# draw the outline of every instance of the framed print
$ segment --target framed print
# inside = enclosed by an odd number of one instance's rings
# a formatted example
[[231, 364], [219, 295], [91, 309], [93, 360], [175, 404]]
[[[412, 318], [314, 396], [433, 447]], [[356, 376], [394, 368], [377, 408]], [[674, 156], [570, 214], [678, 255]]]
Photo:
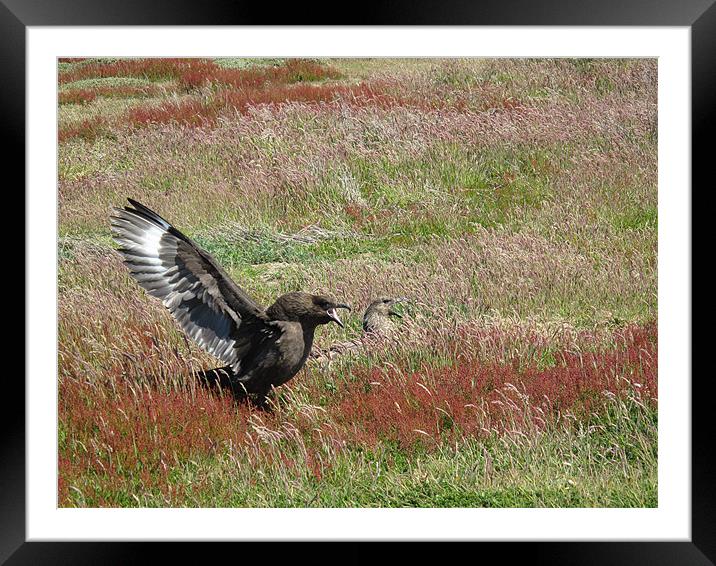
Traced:
[[147, 552], [145, 541], [344, 542], [353, 561], [368, 560], [377, 541], [496, 542], [524, 560], [537, 554], [556, 562], [709, 564], [714, 557], [712, 468], [706, 461], [711, 431], [703, 380], [691, 378], [691, 172], [706, 171], [700, 139], [712, 123], [714, 8], [707, 2], [642, 12], [627, 2], [622, 13], [593, 6], [515, 10], [447, 6], [439, 13], [417, 7], [362, 14], [364, 26], [275, 26], [286, 22], [177, 5], [168, 16], [156, 6], [135, 11], [81, 3], [23, 6], [5, 3], [1, 35], [9, 79], [4, 108], [11, 151], [26, 151], [27, 327], [25, 384], [10, 383], [27, 403], [7, 412], [2, 556], [8, 563], [130, 561]]

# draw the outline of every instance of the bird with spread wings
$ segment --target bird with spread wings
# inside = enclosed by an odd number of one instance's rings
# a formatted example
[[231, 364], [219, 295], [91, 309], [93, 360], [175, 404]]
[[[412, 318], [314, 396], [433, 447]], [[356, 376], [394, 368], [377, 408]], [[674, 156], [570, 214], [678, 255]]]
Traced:
[[151, 295], [160, 299], [185, 333], [205, 350], [227, 365], [210, 374], [224, 385], [228, 385], [237, 396], [247, 397], [260, 405], [264, 403], [268, 392], [293, 378], [309, 357], [317, 326], [333, 322], [343, 326], [336, 309], [351, 309], [348, 305], [327, 296], [293, 292], [282, 295], [269, 308], [263, 308], [235, 283], [213, 257], [152, 210], [129, 198], [130, 206], [115, 209], [111, 219], [112, 233], [132, 277]]

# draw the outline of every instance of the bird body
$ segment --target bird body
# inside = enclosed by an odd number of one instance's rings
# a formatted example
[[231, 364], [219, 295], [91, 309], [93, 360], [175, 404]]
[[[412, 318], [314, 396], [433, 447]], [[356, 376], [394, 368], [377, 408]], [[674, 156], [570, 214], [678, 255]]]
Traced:
[[265, 394], [273, 387], [277, 387], [289, 381], [303, 366], [310, 352], [313, 343], [316, 326], [310, 325], [304, 325], [299, 322], [270, 320], [269, 324], [274, 325], [280, 329], [280, 336], [272, 340], [266, 340], [263, 347], [258, 349], [244, 360], [243, 370], [235, 374], [234, 382], [250, 394]]
[[343, 326], [335, 309], [350, 307], [326, 296], [295, 292], [282, 295], [268, 309], [264, 309], [233, 281], [213, 257], [153, 211], [129, 198], [130, 206], [116, 210], [111, 219], [113, 235], [132, 277], [151, 295], [160, 299], [185, 332], [205, 350], [228, 365], [205, 373], [206, 377], [216, 379], [221, 385], [230, 385], [235, 394], [263, 402], [268, 391], [289, 381], [303, 366], [311, 350], [316, 328], [331, 321]]

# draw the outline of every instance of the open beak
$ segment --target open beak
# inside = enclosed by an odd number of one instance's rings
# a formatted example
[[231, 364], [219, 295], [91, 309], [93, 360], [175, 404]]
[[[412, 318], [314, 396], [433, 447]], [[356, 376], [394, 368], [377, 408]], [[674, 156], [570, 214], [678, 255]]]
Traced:
[[328, 309], [326, 312], [330, 319], [337, 323], [340, 327], [344, 328], [344, 325], [338, 316], [336, 309], [339, 308], [344, 308], [351, 312], [351, 307], [346, 304], [337, 304], [334, 308]]

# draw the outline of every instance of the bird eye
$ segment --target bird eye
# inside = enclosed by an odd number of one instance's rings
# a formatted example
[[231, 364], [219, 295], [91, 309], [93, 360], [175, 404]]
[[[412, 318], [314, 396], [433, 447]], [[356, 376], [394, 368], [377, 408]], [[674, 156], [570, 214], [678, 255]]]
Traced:
[[388, 298], [384, 299], [383, 298], [383, 303], [387, 303], [386, 304], [390, 302], [390, 299], [386, 299]]

